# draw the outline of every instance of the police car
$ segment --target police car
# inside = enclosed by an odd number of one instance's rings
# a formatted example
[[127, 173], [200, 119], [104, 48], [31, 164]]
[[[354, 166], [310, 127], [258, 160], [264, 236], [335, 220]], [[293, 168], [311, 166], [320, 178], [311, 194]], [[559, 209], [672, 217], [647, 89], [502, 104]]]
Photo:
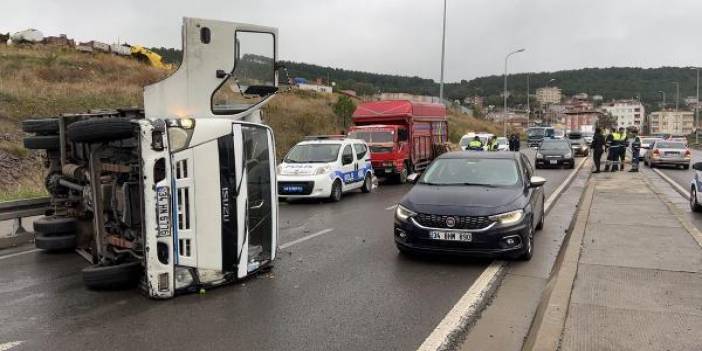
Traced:
[[284, 199], [307, 198], [328, 198], [335, 202], [341, 199], [342, 193], [358, 189], [365, 193], [371, 192], [372, 188], [373, 169], [371, 165], [369, 149], [365, 141], [358, 139], [352, 139], [341, 136], [315, 136], [306, 138], [291, 149], [278, 167], [278, 196]]

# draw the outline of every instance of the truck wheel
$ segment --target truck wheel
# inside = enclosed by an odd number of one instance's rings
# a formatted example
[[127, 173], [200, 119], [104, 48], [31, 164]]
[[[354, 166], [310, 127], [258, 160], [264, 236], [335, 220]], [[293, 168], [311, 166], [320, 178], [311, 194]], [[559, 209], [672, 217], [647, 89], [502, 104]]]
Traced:
[[120, 118], [100, 118], [96, 119], [83, 120], [73, 123], [68, 126], [68, 136], [71, 141], [76, 142], [89, 143], [104, 142], [125, 139], [134, 136], [134, 126], [128, 119]]
[[342, 196], [342, 188], [341, 183], [338, 179], [333, 183], [330, 196], [330, 200], [333, 202], [338, 202], [341, 200]]
[[26, 149], [39, 150], [55, 150], [59, 149], [60, 140], [58, 135], [38, 135], [34, 136], [28, 136], [23, 139], [24, 146]]
[[34, 231], [40, 233], [50, 235], [55, 234], [59, 234], [74, 233], [77, 229], [77, 221], [75, 218], [69, 217], [45, 216], [35, 221], [33, 225]]
[[137, 261], [133, 261], [125, 263], [113, 265], [94, 265], [84, 268], [82, 272], [84, 284], [90, 289], [99, 290], [110, 290], [128, 288], [135, 286], [139, 280], [143, 269], [141, 263]]
[[73, 234], [49, 235], [40, 233], [35, 237], [35, 247], [49, 252], [56, 251], [61, 251], [75, 249], [77, 245], [77, 236]]
[[54, 118], [43, 118], [39, 119], [30, 119], [22, 121], [21, 126], [23, 131], [27, 133], [34, 133], [43, 135], [54, 134], [54, 135], [59, 133], [59, 128], [58, 119]]
[[370, 193], [372, 190], [372, 176], [369, 176], [367, 174], [364, 180], [364, 183], [361, 189], [363, 193]]

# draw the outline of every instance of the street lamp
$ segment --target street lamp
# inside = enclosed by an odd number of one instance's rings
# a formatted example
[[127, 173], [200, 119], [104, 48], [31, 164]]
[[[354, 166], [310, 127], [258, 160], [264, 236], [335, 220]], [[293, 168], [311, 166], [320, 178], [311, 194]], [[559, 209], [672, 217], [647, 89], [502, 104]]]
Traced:
[[658, 93], [661, 94], [662, 98], [663, 111], [664, 109], [665, 111], [666, 103], [666, 95], [664, 91], [660, 91], [659, 89]]
[[506, 122], [507, 116], [507, 75], [508, 61], [509, 57], [515, 54], [520, 53], [526, 51], [523, 47], [522, 49], [515, 50], [509, 53], [505, 56], [505, 60], [504, 81], [504, 88], [503, 95], [504, 99], [503, 118], [503, 130], [504, 136], [506, 136], [507, 128]]
[[699, 126], [699, 99], [700, 77], [700, 72], [699, 67], [694, 67], [696, 68], [691, 68], [695, 70], [696, 70], [696, 90], [695, 113], [694, 128], [695, 136], [695, 144], [699, 144], [698, 132], [697, 130]]
[[446, 18], [447, 4], [447, 0], [444, 0], [443, 5], [443, 24], [442, 37], [441, 60], [440, 86], [440, 99], [443, 104], [444, 92], [444, 78], [445, 56], [445, 48], [446, 26]]

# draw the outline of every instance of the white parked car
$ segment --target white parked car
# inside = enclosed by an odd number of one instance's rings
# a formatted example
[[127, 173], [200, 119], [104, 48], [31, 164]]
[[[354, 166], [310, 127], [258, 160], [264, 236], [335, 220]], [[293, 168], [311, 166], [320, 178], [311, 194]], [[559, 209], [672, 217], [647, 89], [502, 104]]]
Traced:
[[691, 211], [696, 212], [702, 212], [702, 195], [699, 194], [699, 191], [702, 186], [702, 162], [697, 162], [692, 165], [692, 167], [694, 170], [694, 175], [690, 183], [690, 191], [689, 202]]
[[497, 151], [509, 151], [509, 142], [507, 138], [505, 137], [498, 137], [497, 140], [498, 147], [497, 145]]
[[304, 198], [328, 198], [335, 202], [341, 199], [342, 193], [359, 189], [366, 194], [372, 190], [373, 169], [371, 164], [369, 148], [364, 140], [339, 137], [318, 136], [320, 137], [310, 137], [294, 146], [289, 152], [278, 167], [278, 191], [279, 197], [287, 199]]
[[467, 150], [469, 143], [473, 140], [475, 136], [478, 136], [483, 145], [483, 149], [487, 151], [487, 144], [490, 139], [494, 136], [494, 134], [488, 133], [475, 133], [471, 132], [471, 133], [466, 134], [460, 139], [459, 145], [463, 151]]

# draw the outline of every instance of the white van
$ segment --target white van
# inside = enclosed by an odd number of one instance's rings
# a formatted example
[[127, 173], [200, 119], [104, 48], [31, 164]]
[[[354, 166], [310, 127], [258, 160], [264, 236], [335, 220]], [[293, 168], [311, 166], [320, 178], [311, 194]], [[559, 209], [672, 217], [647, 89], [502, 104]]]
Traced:
[[470, 141], [474, 139], [475, 136], [478, 136], [481, 141], [483, 145], [483, 149], [487, 151], [487, 144], [490, 139], [495, 135], [491, 133], [475, 133], [471, 132], [463, 136], [460, 141], [459, 145], [463, 151], [467, 150], [469, 145]]
[[278, 167], [278, 194], [280, 198], [288, 199], [301, 198], [328, 198], [336, 203], [341, 199], [342, 193], [358, 189], [365, 193], [369, 193], [372, 189], [373, 170], [371, 165], [369, 148], [364, 140], [345, 138], [341, 136], [316, 136], [307, 138], [293, 147], [288, 153]]

